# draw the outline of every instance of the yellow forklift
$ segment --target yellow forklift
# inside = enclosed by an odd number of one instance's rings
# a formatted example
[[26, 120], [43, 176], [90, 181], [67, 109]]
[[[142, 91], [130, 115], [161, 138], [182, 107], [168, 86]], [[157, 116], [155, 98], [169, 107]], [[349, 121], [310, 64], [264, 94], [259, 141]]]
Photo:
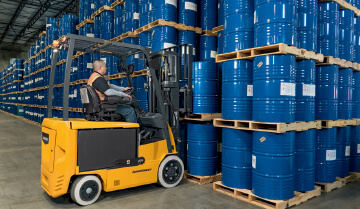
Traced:
[[[191, 89], [192, 57], [192, 45], [177, 46], [150, 54], [150, 49], [136, 45], [119, 42], [107, 42], [101, 39], [69, 34], [60, 43], [54, 44], [48, 96], [48, 118], [45, 118], [42, 124], [41, 187], [53, 198], [59, 197], [69, 193], [73, 201], [80, 205], [90, 205], [98, 199], [102, 191], [109, 192], [148, 184], [157, 183], [167, 188], [175, 187], [183, 179], [184, 167], [182, 160], [177, 156], [176, 144], [179, 136], [179, 112], [192, 112], [192, 93]], [[86, 85], [82, 86], [80, 91], [85, 119], [74, 119], [68, 117], [69, 109], [69, 95], [70, 73], [74, 51], [119, 57], [119, 69], [125, 72], [129, 87], [133, 87], [131, 76], [134, 69], [133, 65], [127, 65], [126, 60], [131, 56], [139, 54], [148, 69], [147, 82], [144, 87], [148, 95], [149, 112], [144, 112], [139, 105], [134, 94], [130, 92], [132, 100], [114, 96], [108, 96], [101, 102], [93, 87]], [[52, 118], [52, 103], [55, 72], [59, 49], [68, 50], [64, 80], [63, 95], [63, 118]], [[137, 116], [138, 123], [123, 122], [121, 116], [115, 113], [118, 104], [127, 104], [133, 106]], [[181, 54], [186, 54], [185, 63], [186, 77], [180, 78]], [[185, 101], [183, 107], [179, 108], [179, 97], [182, 93]], [[179, 87], [180, 79], [186, 79], [185, 87]]]

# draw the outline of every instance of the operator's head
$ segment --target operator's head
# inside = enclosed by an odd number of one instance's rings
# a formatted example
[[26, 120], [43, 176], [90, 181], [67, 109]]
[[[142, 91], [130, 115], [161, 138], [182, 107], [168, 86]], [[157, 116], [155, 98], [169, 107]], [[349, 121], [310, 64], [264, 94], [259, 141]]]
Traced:
[[103, 75], [106, 75], [107, 69], [106, 64], [102, 59], [98, 59], [94, 61], [93, 66], [93, 70]]

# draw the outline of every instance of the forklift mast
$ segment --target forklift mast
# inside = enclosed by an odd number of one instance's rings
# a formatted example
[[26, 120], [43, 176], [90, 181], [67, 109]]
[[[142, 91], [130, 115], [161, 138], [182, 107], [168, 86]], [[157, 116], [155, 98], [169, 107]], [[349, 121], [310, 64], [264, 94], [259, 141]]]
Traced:
[[[192, 112], [192, 59], [193, 49], [192, 45], [188, 44], [173, 47], [156, 52], [150, 53], [151, 49], [137, 45], [120, 42], [109, 42], [102, 39], [88, 37], [70, 34], [56, 46], [53, 46], [53, 53], [49, 83], [48, 100], [48, 117], [52, 118], [52, 104], [54, 83], [55, 73], [58, 55], [60, 49], [68, 50], [65, 69], [63, 95], [63, 121], [69, 121], [69, 95], [70, 75], [74, 51], [118, 57], [121, 61], [122, 69], [125, 72], [129, 87], [133, 87], [131, 76], [131, 71], [126, 62], [129, 57], [137, 54], [141, 54], [141, 58], [145, 63], [148, 68], [147, 83], [144, 87], [149, 96], [148, 103], [149, 109], [149, 113], [157, 113], [161, 114], [164, 130], [162, 132], [167, 141], [168, 151], [172, 153], [168, 124], [176, 140], [179, 136], [179, 112], [187, 114]], [[179, 104], [179, 95], [183, 95], [184, 101], [182, 108]], [[180, 88], [179, 81], [183, 80], [186, 84]], [[181, 73], [181, 67], [182, 63], [184, 71], [183, 76]], [[182, 54], [184, 62], [180, 62]]]

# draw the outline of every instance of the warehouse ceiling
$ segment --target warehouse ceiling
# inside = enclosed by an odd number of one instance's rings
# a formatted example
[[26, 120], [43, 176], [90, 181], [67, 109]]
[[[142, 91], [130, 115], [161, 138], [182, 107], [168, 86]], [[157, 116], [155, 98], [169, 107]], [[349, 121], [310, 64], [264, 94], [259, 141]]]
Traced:
[[59, 18], [66, 14], [72, 14], [76, 15], [76, 8], [79, 0], [0, 0], [0, 46], [4, 42], [23, 44], [29, 45], [34, 43], [40, 33], [46, 29], [46, 17], [52, 17]]

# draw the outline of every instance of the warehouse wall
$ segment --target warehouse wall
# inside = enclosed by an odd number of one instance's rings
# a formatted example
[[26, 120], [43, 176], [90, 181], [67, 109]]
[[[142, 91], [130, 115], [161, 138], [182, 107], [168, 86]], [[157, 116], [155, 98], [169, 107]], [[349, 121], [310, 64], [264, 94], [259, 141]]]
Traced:
[[10, 59], [13, 58], [27, 59], [28, 57], [28, 51], [30, 48], [30, 46], [26, 46], [21, 44], [16, 44], [6, 43], [2, 42], [0, 46], [0, 72], [9, 65]]

